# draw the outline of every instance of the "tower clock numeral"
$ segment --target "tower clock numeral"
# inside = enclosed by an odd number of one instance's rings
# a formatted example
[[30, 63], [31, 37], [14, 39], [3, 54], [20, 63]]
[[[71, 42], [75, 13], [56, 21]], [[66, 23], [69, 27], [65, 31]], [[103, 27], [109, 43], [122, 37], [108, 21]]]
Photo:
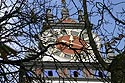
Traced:
[[77, 36], [79, 35], [79, 32], [75, 31], [71, 31], [71, 34]]
[[65, 29], [63, 29], [59, 32], [62, 33], [60, 34], [67, 35], [67, 33]]

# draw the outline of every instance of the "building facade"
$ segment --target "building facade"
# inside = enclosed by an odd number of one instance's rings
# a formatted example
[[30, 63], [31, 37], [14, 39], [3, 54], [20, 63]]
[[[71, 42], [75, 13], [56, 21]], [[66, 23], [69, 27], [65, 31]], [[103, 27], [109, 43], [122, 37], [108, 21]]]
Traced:
[[[62, 10], [61, 15], [62, 13], [62, 18], [58, 20], [55, 21], [53, 18], [53, 14], [52, 14], [50, 9], [47, 9], [46, 14], [46, 19], [44, 24], [42, 28], [42, 32], [37, 36], [40, 38], [40, 42], [43, 45], [39, 44], [40, 49], [42, 46], [47, 47], [47, 51], [41, 55], [41, 56], [39, 59], [24, 63], [25, 66], [27, 70], [31, 70], [34, 72], [26, 71], [28, 72], [23, 72], [23, 70], [21, 70], [22, 74], [19, 75], [21, 76], [20, 83], [23, 83], [30, 82], [26, 80], [29, 80], [29, 78], [31, 83], [104, 83], [102, 82], [107, 83], [110, 81], [110, 73], [104, 70], [101, 66], [96, 59], [88, 40], [88, 36], [85, 29], [84, 16], [81, 9], [78, 12], [78, 19], [77, 21], [70, 18], [69, 12], [66, 6], [65, 0], [62, 0]], [[98, 49], [100, 49], [101, 41], [97, 34], [95, 33], [93, 33], [93, 37], [96, 43]], [[25, 77], [27, 76], [23, 74], [27, 74], [29, 77], [28, 79]]]

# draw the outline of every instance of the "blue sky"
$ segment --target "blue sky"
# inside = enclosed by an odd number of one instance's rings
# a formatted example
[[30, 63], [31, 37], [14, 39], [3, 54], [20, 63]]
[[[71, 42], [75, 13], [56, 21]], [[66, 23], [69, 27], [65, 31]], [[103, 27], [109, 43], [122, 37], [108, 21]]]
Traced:
[[[100, 27], [104, 30], [102, 30], [105, 35], [105, 32], [108, 36], [110, 32], [110, 35], [112, 36], [109, 36], [109, 41], [111, 37], [112, 38], [113, 38], [113, 36], [115, 37], [116, 36], [117, 38], [118, 34], [122, 33], [120, 32], [122, 29], [122, 28], [116, 25], [115, 26], [115, 22], [114, 19], [109, 14], [106, 10], [103, 12], [107, 12], [104, 14], [105, 21], [108, 23], [103, 25]], [[109, 7], [110, 8], [112, 8], [111, 11], [116, 18], [117, 16], [120, 20], [124, 20], [124, 18], [125, 14], [124, 16], [122, 16], [116, 12], [121, 12], [124, 8], [125, 10], [125, 3], [121, 3], [125, 0], [104, 0], [105, 3], [105, 5]], [[80, 9], [82, 8], [81, 4], [83, 3], [81, 1], [83, 0], [66, 0], [67, 4], [67, 6], [70, 12], [71, 18], [76, 19], [77, 19], [77, 15], [76, 11], [77, 13], [77, 8]], [[95, 27], [98, 23], [98, 20], [102, 19], [101, 18], [101, 16], [97, 15], [96, 16], [92, 16], [90, 19], [91, 23], [95, 25]], [[88, 10], [89, 14], [92, 8], [94, 10], [94, 12], [98, 12], [97, 8], [96, 7], [96, 6], [90, 5], [93, 3], [90, 2], [88, 6]], [[125, 42], [124, 41], [120, 41], [120, 43], [118, 47], [120, 48], [118, 49], [123, 49], [124, 47]], [[56, 4], [61, 5], [61, 0], [52, 0], [53, 3], [58, 3]], [[61, 8], [62, 7], [59, 7], [58, 14], [56, 14], [60, 17], [58, 18], [61, 18], [60, 12]], [[102, 2], [103, 0], [91, 0], [92, 1], [94, 1], [94, 3], [98, 2]], [[74, 3], [76, 4], [76, 8], [75, 6], [72, 1], [74, 1]], [[101, 7], [100, 5], [96, 5], [99, 7]], [[113, 3], [112, 4], [112, 5], [109, 4]], [[107, 30], [107, 32], [104, 31]], [[117, 4], [120, 3], [122, 4]], [[123, 33], [125, 32], [124, 30]], [[90, 0], [88, 0], [89, 2]]]
[[[71, 0], [66, 0], [67, 4], [67, 6], [69, 10], [71, 17], [72, 18], [76, 20], [77, 20], [78, 16], [77, 18], [77, 8], [80, 9], [82, 9], [81, 3], [82, 5], [82, 0]], [[106, 19], [107, 22], [108, 20], [109, 24], [104, 24], [106, 25], [102, 26], [104, 30], [105, 28], [109, 33], [113, 33], [113, 36], [117, 36], [120, 32], [119, 33], [118, 28], [119, 28], [120, 30], [119, 26], [114, 25], [115, 22], [108, 13], [104, 13], [106, 14], [104, 15]], [[61, 0], [51, 0], [53, 1], [49, 0], [44, 0], [47, 2], [47, 1], [51, 1], [51, 3], [47, 3], [46, 5], [46, 7], [50, 6], [51, 9], [54, 10], [53, 13], [55, 16], [57, 13], [57, 17], [60, 18], [61, 18]], [[121, 17], [120, 18], [120, 14], [116, 15], [116, 12], [119, 12], [123, 9], [125, 9], [125, 3], [120, 4], [122, 5], [112, 5], [111, 7], [113, 7], [112, 11], [114, 16], [119, 17], [121, 20], [124, 19], [124, 16]], [[94, 17], [93, 15], [90, 20], [92, 24], [97, 25], [98, 21], [100, 18], [101, 17], [97, 15], [97, 16]], [[109, 4], [109, 3], [106, 2], [109, 1], [115, 4], [119, 2], [125, 1], [123, 0], [105, 0], [105, 4], [108, 6], [110, 6]], [[94, 11], [97, 11], [97, 8], [96, 7], [92, 7], [94, 6], [90, 4], [93, 4], [90, 2], [90, 3], [88, 6], [88, 11], [90, 14], [90, 10], [93, 8]], [[123, 48], [125, 43], [123, 42], [125, 41], [121, 41], [121, 45], [118, 46], [121, 48]], [[102, 0], [92, 0], [90, 0], [95, 2], [93, 3], [104, 1]], [[118, 27], [115, 30], [114, 27]], [[55, 6], [54, 8], [51, 6]], [[75, 2], [73, 3], [72, 1], [73, 1]], [[12, 0], [14, 1], [16, 0]], [[10, 3], [9, 1], [8, 3]], [[75, 6], [74, 4], [75, 3]], [[56, 11], [57, 10], [59, 11]], [[104, 32], [105, 34], [105, 31]]]
[[[76, 11], [77, 13], [76, 9], [77, 10], [74, 6], [72, 2], [69, 1], [71, 0], [66, 0], [68, 5], [67, 4], [68, 9], [69, 7], [70, 15], [74, 14], [76, 15], [71, 16], [71, 18], [77, 19], [77, 16], [76, 13], [77, 15]], [[104, 26], [106, 30], [107, 29], [109, 32], [113, 32], [114, 29], [112, 28], [116, 26], [112, 24], [114, 24], [114, 22], [110, 16], [111, 15], [106, 14], [105, 16], [107, 20], [111, 22], [110, 24]], [[61, 17], [60, 12], [61, 8], [60, 4], [61, 6], [61, 0], [51, 0], [54, 2], [50, 4], [47, 5], [53, 5], [51, 4], [56, 3], [58, 7], [57, 9], [59, 9], [57, 13], [57, 14], [59, 17], [60, 19]], [[123, 7], [124, 10], [125, 8], [124, 4], [125, 6], [125, 3], [121, 5], [114, 6], [114, 10], [112, 11], [114, 14], [115, 16], [115, 12], [121, 11]], [[92, 23], [97, 24], [98, 19], [100, 19], [98, 16], [97, 17], [93, 17], [91, 20]], [[77, 5], [78, 8], [81, 9], [81, 5], [80, 7], [79, 3], [80, 5], [79, 1], [81, 0], [74, 0], [74, 1]], [[116, 3], [120, 1], [121, 2], [125, 0], [109, 0]], [[125, 44], [124, 41], [122, 41], [120, 46], [122, 49]], [[114, 36], [118, 34], [120, 32], [117, 32], [118, 28], [117, 30], [116, 28]], [[92, 6], [89, 6], [88, 9], [91, 9]], [[102, 1], [100, 0], [93, 0], [96, 1]], [[122, 19], [124, 18], [119, 18]], [[56, 11], [56, 8], [55, 9]]]

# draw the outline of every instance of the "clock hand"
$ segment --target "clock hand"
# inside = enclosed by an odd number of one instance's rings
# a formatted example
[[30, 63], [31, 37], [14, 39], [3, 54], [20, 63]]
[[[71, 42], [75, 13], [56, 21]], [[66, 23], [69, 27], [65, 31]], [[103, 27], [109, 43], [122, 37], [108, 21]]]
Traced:
[[71, 43], [72, 42], [73, 42], [74, 39], [72, 35], [71, 34], [69, 39]]
[[73, 45], [73, 41], [74, 39], [72, 35], [71, 34], [69, 39], [70, 43], [70, 47], [74, 46]]
[[65, 43], [69, 41], [62, 40], [63, 43]]
[[[72, 42], [72, 45], [76, 45], [82, 47], [84, 46], [82, 45], [80, 45]], [[70, 44], [70, 42], [63, 40], [62, 41], [63, 43], [67, 43]]]
[[83, 47], [83, 45], [75, 44], [77, 43], [73, 43], [71, 44], [76, 45], [82, 47]]

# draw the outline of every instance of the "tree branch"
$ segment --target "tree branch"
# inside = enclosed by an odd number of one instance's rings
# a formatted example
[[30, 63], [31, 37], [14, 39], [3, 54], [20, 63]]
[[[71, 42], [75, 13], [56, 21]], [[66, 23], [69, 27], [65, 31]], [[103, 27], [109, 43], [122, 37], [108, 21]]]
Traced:
[[124, 25], [125, 25], [125, 22], [124, 22], [121, 20], [115, 17], [112, 13], [105, 4], [104, 7], [108, 12], [114, 20]]
[[90, 45], [92, 48], [95, 55], [97, 59], [104, 69], [108, 70], [108, 65], [106, 63], [102, 58], [98, 50], [97, 49], [96, 43], [95, 42], [93, 38], [91, 30], [92, 30], [92, 26], [89, 25], [91, 25], [88, 17], [87, 7], [87, 3], [86, 2], [88, 1], [84, 0], [83, 1], [84, 13], [85, 23], [85, 27], [87, 30], [88, 38], [89, 36]]

